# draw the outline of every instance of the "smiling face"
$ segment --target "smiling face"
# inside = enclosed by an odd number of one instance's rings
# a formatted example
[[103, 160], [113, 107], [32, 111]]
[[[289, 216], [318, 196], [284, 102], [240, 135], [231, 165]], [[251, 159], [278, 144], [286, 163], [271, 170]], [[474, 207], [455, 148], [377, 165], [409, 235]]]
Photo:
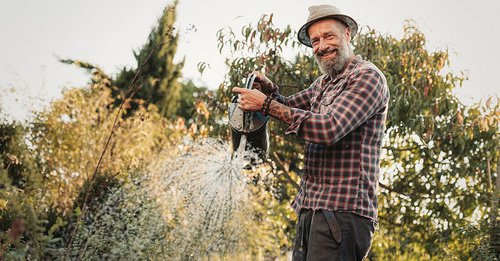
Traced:
[[312, 45], [314, 56], [319, 65], [321, 72], [332, 76], [336, 76], [342, 72], [349, 58], [352, 54], [349, 44], [351, 37], [350, 29], [342, 23], [333, 19], [324, 19], [316, 22], [309, 27], [308, 32]]

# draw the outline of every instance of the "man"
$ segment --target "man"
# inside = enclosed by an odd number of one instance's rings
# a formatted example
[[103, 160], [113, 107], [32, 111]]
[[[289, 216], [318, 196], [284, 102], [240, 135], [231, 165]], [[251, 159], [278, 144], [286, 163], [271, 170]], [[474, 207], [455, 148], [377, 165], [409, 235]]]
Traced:
[[293, 260], [361, 260], [368, 254], [377, 218], [377, 199], [376, 194], [379, 176], [380, 150], [384, 133], [384, 126], [389, 98], [389, 92], [384, 75], [371, 63], [363, 60], [352, 52], [350, 41], [357, 31], [357, 23], [350, 17], [343, 14], [334, 6], [322, 5], [309, 7], [310, 13], [306, 23], [298, 31], [298, 38], [301, 43], [312, 48], [316, 60], [323, 74], [309, 88], [288, 97], [278, 94], [278, 86], [270, 81], [265, 75], [255, 72], [257, 79], [252, 90], [235, 87], [232, 92], [240, 94], [239, 107], [246, 111], [260, 111], [284, 122], [289, 125], [285, 134], [297, 135], [306, 141], [305, 166], [300, 189], [292, 205], [299, 215], [293, 253]]

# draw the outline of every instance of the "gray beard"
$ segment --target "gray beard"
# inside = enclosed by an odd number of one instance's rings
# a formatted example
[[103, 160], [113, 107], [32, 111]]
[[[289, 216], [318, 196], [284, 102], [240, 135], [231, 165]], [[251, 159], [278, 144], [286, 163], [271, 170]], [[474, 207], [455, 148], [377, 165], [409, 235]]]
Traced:
[[331, 76], [333, 78], [337, 77], [343, 70], [344, 67], [348, 59], [348, 55], [347, 53], [346, 46], [343, 44], [340, 45], [337, 54], [334, 58], [327, 60], [320, 60], [320, 57], [316, 54], [314, 55], [315, 59], [319, 66], [320, 70], [323, 74], [327, 74]]

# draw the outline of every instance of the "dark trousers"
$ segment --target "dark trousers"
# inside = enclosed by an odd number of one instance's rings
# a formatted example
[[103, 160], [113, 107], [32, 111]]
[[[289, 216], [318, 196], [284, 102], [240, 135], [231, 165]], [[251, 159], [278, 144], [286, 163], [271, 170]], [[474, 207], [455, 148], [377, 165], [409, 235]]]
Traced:
[[360, 216], [353, 213], [321, 210], [302, 209], [297, 224], [297, 231], [294, 242], [293, 257], [293, 261], [339, 260], [363, 260], [367, 255], [370, 248], [375, 227], [371, 220]]

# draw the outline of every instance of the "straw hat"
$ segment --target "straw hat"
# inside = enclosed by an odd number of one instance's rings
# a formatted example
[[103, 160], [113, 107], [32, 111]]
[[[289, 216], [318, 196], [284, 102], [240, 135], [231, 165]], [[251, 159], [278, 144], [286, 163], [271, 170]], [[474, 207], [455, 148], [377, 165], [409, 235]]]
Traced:
[[312, 47], [308, 32], [309, 27], [314, 23], [320, 20], [329, 18], [337, 20], [342, 22], [351, 29], [351, 39], [356, 35], [358, 28], [356, 21], [352, 18], [348, 16], [341, 13], [339, 9], [334, 6], [328, 5], [319, 5], [315, 6], [309, 6], [309, 16], [306, 23], [299, 29], [298, 34], [298, 40], [303, 44], [309, 47]]

